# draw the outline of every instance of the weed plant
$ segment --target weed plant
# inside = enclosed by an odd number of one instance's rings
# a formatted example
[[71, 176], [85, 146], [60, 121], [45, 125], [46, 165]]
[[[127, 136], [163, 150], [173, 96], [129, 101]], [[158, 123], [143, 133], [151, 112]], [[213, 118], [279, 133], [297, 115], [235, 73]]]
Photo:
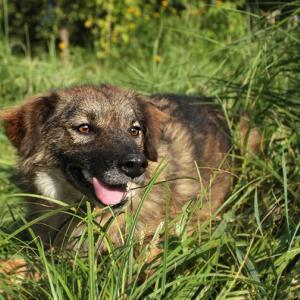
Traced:
[[[73, 48], [68, 66], [62, 66], [54, 42], [49, 40], [49, 51], [33, 57], [27, 52], [16, 55], [8, 37], [4, 35], [0, 42], [0, 103], [2, 108], [12, 106], [23, 101], [27, 96], [51, 89], [80, 84], [106, 82], [135, 89], [146, 94], [167, 92], [209, 96], [224, 110], [233, 139], [232, 159], [236, 162], [233, 171], [236, 179], [233, 187], [225, 202], [211, 218], [195, 227], [193, 236], [186, 233], [185, 224], [193, 210], [187, 206], [175, 221], [168, 220], [159, 228], [153, 242], [160, 236], [164, 238], [160, 246], [163, 250], [162, 254], [149, 263], [146, 259], [153, 243], [142, 246], [132, 238], [138, 215], [127, 215], [127, 233], [122, 247], [117, 248], [110, 243], [109, 236], [93, 222], [93, 212], [88, 202], [84, 204], [86, 213], [79, 216], [75, 207], [66, 206], [61, 198], [61, 209], [67, 211], [87, 224], [87, 231], [82, 235], [88, 239], [88, 255], [84, 258], [77, 253], [63, 251], [45, 250], [39, 240], [33, 236], [32, 242], [23, 242], [18, 235], [29, 227], [25, 220], [24, 196], [10, 180], [17, 160], [16, 153], [1, 130], [0, 137], [0, 258], [4, 259], [21, 257], [26, 260], [30, 269], [40, 275], [39, 280], [28, 278], [12, 283], [7, 276], [0, 274], [0, 299], [237, 299], [300, 299], [300, 199], [299, 195], [300, 141], [300, 38], [299, 21], [292, 17], [271, 24], [262, 17], [232, 10], [228, 11], [225, 6], [223, 14], [230, 13], [234, 27], [219, 23], [223, 31], [208, 24], [203, 30], [199, 28], [198, 17], [190, 17], [181, 22], [170, 17], [154, 23], [150, 34], [152, 41], [145, 51], [143, 35], [138, 35], [132, 45], [126, 45], [131, 55], [119, 59], [113, 58], [99, 59], [92, 52]], [[248, 114], [252, 125], [261, 131], [263, 138], [263, 148], [259, 156], [252, 157], [240, 155], [237, 136], [239, 119], [242, 114]], [[162, 162], [145, 191], [141, 204], [149, 194], [166, 162]], [[96, 244], [100, 237], [107, 246], [108, 254], [96, 255]], [[165, 182], [165, 202], [169, 203], [169, 188]], [[176, 236], [168, 235], [167, 226], [175, 228]], [[295, 2], [294, 16], [300, 13], [299, 2]], [[254, 19], [256, 27], [250, 27], [249, 18]]]

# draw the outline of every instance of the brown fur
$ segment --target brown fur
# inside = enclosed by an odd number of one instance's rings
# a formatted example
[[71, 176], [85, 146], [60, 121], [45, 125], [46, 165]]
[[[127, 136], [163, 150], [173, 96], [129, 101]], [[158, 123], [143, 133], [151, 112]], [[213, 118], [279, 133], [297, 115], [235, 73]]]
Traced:
[[[34, 271], [27, 263], [23, 258], [13, 258], [6, 260], [0, 259], [0, 277], [2, 281], [1, 283], [5, 286], [14, 287], [21, 285], [25, 280], [32, 280], [39, 281], [41, 277], [39, 273]], [[2, 299], [14, 299], [9, 296], [5, 295], [5, 291], [0, 288], [0, 296], [7, 297]]]
[[260, 153], [263, 152], [263, 141], [262, 136], [260, 132], [257, 128], [251, 128], [250, 119], [247, 115], [243, 115], [240, 119], [239, 126], [240, 124], [240, 147], [242, 155], [249, 155], [250, 157], [254, 154]]
[[[85, 160], [100, 151], [94, 160], [95, 164], [104, 159], [102, 155], [113, 154], [120, 145], [132, 146], [146, 155], [149, 164], [143, 180], [134, 185], [141, 186], [147, 184], [157, 167], [164, 158], [168, 161], [167, 167], [158, 178], [159, 182], [167, 180], [170, 191], [170, 218], [173, 219], [182, 212], [182, 208], [191, 200], [199, 204], [189, 224], [190, 231], [194, 228], [197, 222], [205, 220], [220, 206], [231, 187], [230, 162], [228, 155], [230, 148], [230, 138], [223, 115], [212, 105], [202, 104], [199, 98], [192, 97], [168, 95], [145, 97], [131, 91], [109, 86], [82, 86], [58, 91], [30, 100], [21, 106], [2, 112], [0, 117], [4, 122], [7, 135], [20, 154], [19, 169], [25, 191], [38, 193], [71, 203], [78, 203], [83, 199], [87, 199], [86, 195], [75, 187], [65, 175], [61, 167], [66, 157], [83, 157], [79, 160]], [[76, 238], [81, 236], [86, 225], [75, 220], [68, 220], [65, 213], [57, 213], [32, 228], [46, 243], [51, 237], [58, 246], [66, 239], [66, 247], [73, 248]], [[165, 185], [157, 183], [143, 204], [135, 233], [135, 238], [147, 237], [151, 238], [165, 218]], [[121, 245], [125, 226], [125, 218], [123, 213], [117, 213], [108, 231], [109, 237], [114, 244]], [[94, 122], [96, 128], [100, 128], [96, 137], [80, 137], [68, 127], [71, 120], [78, 123]], [[147, 130], [136, 139], [128, 137], [127, 129], [134, 112], [142, 118]], [[30, 220], [47, 212], [60, 207], [56, 204], [45, 200], [36, 201], [30, 204]], [[143, 194], [143, 189], [135, 189], [126, 209], [132, 213], [136, 211]], [[105, 213], [101, 211], [94, 221], [103, 227], [111, 217], [111, 213]]]

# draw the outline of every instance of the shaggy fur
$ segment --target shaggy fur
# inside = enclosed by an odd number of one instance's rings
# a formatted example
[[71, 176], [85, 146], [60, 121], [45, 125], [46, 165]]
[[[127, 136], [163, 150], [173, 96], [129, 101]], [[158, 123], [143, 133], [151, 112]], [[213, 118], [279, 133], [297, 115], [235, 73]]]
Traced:
[[[125, 223], [123, 211], [135, 212], [143, 194], [142, 188], [149, 180], [164, 157], [168, 162], [167, 168], [159, 175], [158, 182], [169, 180], [170, 196], [170, 218], [173, 219], [182, 212], [182, 208], [191, 200], [200, 204], [189, 224], [191, 231], [197, 222], [207, 219], [220, 205], [230, 189], [232, 179], [229, 174], [230, 162], [227, 155], [230, 148], [230, 137], [222, 114], [212, 105], [201, 103], [201, 99], [191, 97], [168, 95], [145, 97], [131, 91], [110, 86], [94, 86], [86, 85], [53, 92], [30, 99], [21, 106], [3, 111], [1, 115], [8, 138], [18, 150], [19, 156], [18, 170], [25, 191], [42, 195], [75, 204], [89, 200], [94, 208], [105, 206], [97, 198], [92, 188], [91, 178], [95, 177], [112, 187], [127, 186], [126, 197], [116, 206], [101, 211], [94, 221], [103, 227], [111, 217], [110, 211], [118, 211], [107, 233], [114, 244], [121, 245]], [[62, 212], [57, 212], [32, 227], [46, 244], [51, 240], [52, 244], [62, 246], [62, 240], [68, 249], [76, 246], [77, 237], [81, 237], [86, 225]], [[135, 232], [136, 238], [152, 236], [165, 217], [165, 193], [163, 185], [157, 183], [143, 204]], [[138, 155], [141, 159], [148, 158], [141, 167], [142, 172], [130, 177], [120, 170], [118, 163], [127, 153]], [[41, 199], [30, 199], [28, 220], [31, 220], [61, 207], [57, 204]], [[79, 124], [88, 124], [92, 131], [87, 134], [78, 133]], [[128, 130], [133, 127], [138, 129], [138, 135], [132, 135]]]

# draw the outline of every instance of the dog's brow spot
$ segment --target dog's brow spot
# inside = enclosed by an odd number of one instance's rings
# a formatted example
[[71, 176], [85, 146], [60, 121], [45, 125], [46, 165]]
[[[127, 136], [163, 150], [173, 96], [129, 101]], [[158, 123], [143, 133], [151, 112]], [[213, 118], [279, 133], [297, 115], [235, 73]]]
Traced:
[[140, 122], [138, 121], [133, 121], [132, 124], [134, 126], [140, 126]]
[[97, 119], [97, 113], [95, 111], [91, 111], [87, 113], [87, 117], [89, 120], [94, 121]]

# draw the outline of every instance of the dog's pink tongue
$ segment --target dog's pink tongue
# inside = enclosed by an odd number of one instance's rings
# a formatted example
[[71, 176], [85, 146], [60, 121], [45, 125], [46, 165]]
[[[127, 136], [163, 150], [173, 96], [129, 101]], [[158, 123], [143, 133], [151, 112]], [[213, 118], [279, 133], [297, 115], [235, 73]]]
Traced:
[[123, 198], [126, 191], [123, 190], [119, 188], [114, 188], [107, 185], [102, 182], [95, 177], [93, 177], [92, 180], [95, 193], [100, 202], [101, 202], [105, 205], [115, 205], [119, 203], [120, 203]]

